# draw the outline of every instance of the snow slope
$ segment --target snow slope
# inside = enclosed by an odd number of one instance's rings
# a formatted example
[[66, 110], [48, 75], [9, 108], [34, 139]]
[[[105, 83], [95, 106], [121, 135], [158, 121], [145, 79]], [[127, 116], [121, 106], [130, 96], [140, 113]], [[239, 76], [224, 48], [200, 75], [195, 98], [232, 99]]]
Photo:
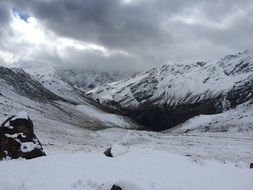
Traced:
[[[194, 190], [227, 190], [236, 190], [240, 189], [247, 190], [251, 190], [253, 186], [253, 174], [249, 169], [243, 168], [236, 168], [230, 163], [224, 164], [211, 161], [205, 162], [201, 164], [192, 161], [188, 158], [171, 154], [165, 152], [143, 149], [132, 148], [127, 154], [114, 158], [109, 158], [101, 153], [82, 153], [55, 155], [50, 156], [27, 161], [25, 160], [16, 160], [0, 163], [1, 172], [0, 175], [0, 184], [3, 189], [35, 190], [51, 190], [55, 189], [68, 190], [76, 189], [83, 190], [109, 190], [114, 183], [123, 187], [124, 190], [160, 190], [171, 189]], [[15, 181], [12, 179], [15, 174]]]
[[187, 133], [195, 131], [204, 132], [244, 132], [253, 131], [253, 101], [249, 101], [245, 103], [240, 105], [235, 109], [232, 109], [223, 113], [211, 115], [203, 115], [197, 116], [176, 127], [171, 129], [172, 130], [168, 130], [168, 132], [187, 132]]
[[77, 108], [79, 110], [86, 115], [90, 116], [92, 118], [96, 118], [96, 119], [101, 121], [101, 123], [103, 122], [108, 126], [124, 126], [124, 128], [133, 128], [133, 123], [130, 123], [129, 121], [129, 125], [126, 121], [125, 117], [119, 115], [108, 113], [106, 113], [100, 109], [96, 107], [91, 105], [84, 104], [82, 105], [78, 105]]
[[[95, 128], [116, 127], [115, 122], [108, 122], [104, 120], [99, 120], [99, 118], [93, 117], [81, 111], [76, 106], [78, 101], [75, 99], [73, 101], [69, 101], [69, 99], [64, 99], [65, 96], [60, 97], [55, 94], [47, 89], [31, 76], [22, 70], [18, 69], [10, 69], [2, 67], [0, 69], [0, 118], [3, 122], [8, 117], [16, 114], [21, 111], [25, 111], [33, 118], [38, 118], [49, 119], [59, 121], [65, 123], [71, 124], [77, 126], [91, 128]], [[121, 123], [117, 123], [117, 127], [130, 127], [131, 123], [128, 119], [121, 117]], [[87, 99], [83, 98], [82, 101], [86, 105], [86, 109], [94, 110], [94, 106], [88, 103]], [[102, 115], [108, 113], [104, 111], [97, 108], [98, 112]], [[75, 98], [73, 95], [72, 98]]]

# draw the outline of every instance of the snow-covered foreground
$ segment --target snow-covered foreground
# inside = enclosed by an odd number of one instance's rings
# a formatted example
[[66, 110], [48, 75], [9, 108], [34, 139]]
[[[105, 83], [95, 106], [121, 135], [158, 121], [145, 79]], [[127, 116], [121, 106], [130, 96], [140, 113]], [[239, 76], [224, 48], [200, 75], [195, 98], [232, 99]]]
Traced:
[[[8, 99], [1, 98], [3, 105], [1, 111], [1, 120], [6, 119], [3, 114], [26, 109], [33, 120], [36, 134], [45, 149], [47, 156], [31, 160], [10, 160], [0, 162], [0, 190], [65, 190], [79, 189], [84, 190], [108, 190], [115, 183], [123, 187], [127, 190], [162, 190], [173, 189], [190, 190], [207, 189], [224, 190], [241, 189], [245, 190], [253, 188], [253, 174], [249, 167], [253, 160], [253, 152], [252, 112], [252, 104], [246, 104], [239, 107], [240, 111], [234, 110], [214, 116], [205, 116], [204, 121], [218, 130], [219, 124], [226, 125], [236, 124], [227, 132], [219, 132], [220, 130], [209, 131], [197, 130], [207, 125], [193, 119], [181, 126], [183, 130], [194, 129], [187, 133], [183, 133], [178, 130], [160, 133], [154, 132], [132, 130], [121, 128], [93, 129], [84, 127], [91, 122], [95, 126], [108, 120], [107, 114], [100, 111], [91, 106], [70, 106], [66, 104], [58, 104], [73, 115], [59, 113], [54, 107], [41, 107], [30, 101], [24, 101], [29, 107], [14, 103], [9, 106], [4, 106], [9, 104]], [[113, 154], [117, 156], [113, 158], [106, 157], [103, 152], [112, 145]], [[52, 113], [49, 118], [43, 113], [46, 108]], [[34, 107], [40, 107], [41, 111], [33, 111]], [[74, 118], [82, 118], [78, 122], [74, 122]], [[244, 130], [237, 130], [239, 125]], [[11, 111], [6, 111], [7, 107]], [[81, 112], [75, 112], [81, 109]]]
[[230, 163], [224, 164], [213, 161], [207, 161], [199, 163], [194, 161], [189, 158], [168, 153], [164, 151], [158, 151], [146, 149], [134, 148], [129, 148], [124, 154], [113, 158], [106, 157], [102, 152], [83, 153], [52, 155], [31, 160], [14, 160], [0, 163], [1, 172], [0, 179], [1, 189], [38, 190], [69, 190], [73, 189], [88, 190], [109, 190], [111, 186], [115, 183], [121, 186], [125, 189], [132, 190], [166, 190], [170, 189], [195, 190], [215, 190], [236, 190], [240, 189], [247, 190], [251, 190], [253, 186], [253, 173], [249, 169], [236, 167]]
[[[9, 160], [0, 162], [0, 190], [66, 190], [78, 189], [83, 190], [109, 190], [114, 183], [124, 187], [125, 190], [165, 190], [169, 189], [194, 190], [202, 189], [229, 190], [236, 189], [251, 190], [253, 186], [253, 172], [249, 169], [249, 165], [252, 161], [253, 155], [253, 134], [251, 131], [245, 132], [208, 132], [202, 133], [197, 131], [188, 133], [161, 133], [114, 128], [95, 130], [80, 127], [54, 120], [40, 117], [34, 117], [35, 132], [40, 140], [48, 156], [30, 160]], [[113, 158], [106, 157], [103, 152], [111, 146], [113, 154], [117, 156]]]
[[[59, 190], [70, 190], [74, 189], [87, 190], [109, 190], [111, 186], [115, 183], [122, 186], [127, 190], [165, 190], [170, 189], [193, 190], [204, 189], [217, 190], [236, 189], [251, 190], [253, 186], [253, 172], [249, 168], [249, 163], [252, 162], [253, 154], [253, 132], [241, 133], [196, 133], [185, 134], [169, 133], [160, 133], [113, 128], [98, 130], [93, 130], [82, 128], [48, 119], [48, 120], [36, 118], [34, 121], [36, 134], [41, 141], [48, 156], [30, 160], [12, 160], [0, 162], [0, 190]], [[113, 153], [117, 157], [111, 158], [107, 157], [102, 153], [111, 145]]]

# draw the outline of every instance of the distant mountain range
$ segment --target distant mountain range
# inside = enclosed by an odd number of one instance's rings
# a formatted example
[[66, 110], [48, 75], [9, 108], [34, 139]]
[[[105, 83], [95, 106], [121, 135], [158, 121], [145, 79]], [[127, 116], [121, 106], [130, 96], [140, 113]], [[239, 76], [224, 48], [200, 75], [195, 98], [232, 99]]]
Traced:
[[86, 102], [85, 93], [94, 88], [98, 86], [119, 80], [123, 79], [123, 78], [129, 74], [118, 72], [103, 72], [91, 70], [66, 69], [57, 69], [53, 67], [49, 66], [48, 67], [36, 68], [25, 68], [25, 71], [29, 73], [33, 78], [35, 80], [39, 82], [45, 88], [57, 95], [63, 98], [68, 100], [77, 102], [81, 103]]

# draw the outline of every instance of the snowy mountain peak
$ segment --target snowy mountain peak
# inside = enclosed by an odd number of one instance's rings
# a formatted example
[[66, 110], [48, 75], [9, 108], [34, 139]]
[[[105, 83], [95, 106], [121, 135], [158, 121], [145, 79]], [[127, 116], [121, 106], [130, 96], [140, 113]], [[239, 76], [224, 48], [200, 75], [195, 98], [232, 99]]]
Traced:
[[62, 70], [58, 70], [55, 72], [58, 77], [63, 81], [67, 83], [72, 86], [73, 86], [87, 92], [87, 91], [92, 89], [96, 87], [97, 86], [116, 81], [121, 79], [127, 75], [126, 73], [116, 72], [104, 72], [92, 70], [84, 70], [68, 69], [64, 69]]

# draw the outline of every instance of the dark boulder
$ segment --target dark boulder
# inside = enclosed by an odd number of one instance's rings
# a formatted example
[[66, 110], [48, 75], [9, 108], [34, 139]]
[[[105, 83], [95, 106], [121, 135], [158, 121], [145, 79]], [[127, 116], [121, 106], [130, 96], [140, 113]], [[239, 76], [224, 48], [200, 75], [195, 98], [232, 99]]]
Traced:
[[31, 119], [29, 118], [25, 112], [21, 112], [15, 116], [12, 116], [7, 119], [0, 127], [0, 160], [7, 159], [14, 159], [21, 158], [30, 159], [46, 155], [44, 151], [40, 142], [34, 133], [33, 123]]
[[111, 190], [121, 190], [123, 189], [119, 186], [114, 184], [111, 188]]
[[104, 153], [107, 157], [113, 157], [113, 154], [112, 156], [111, 150], [112, 148], [111, 147], [107, 149]]
[[253, 163], [250, 164], [250, 169], [253, 169]]

